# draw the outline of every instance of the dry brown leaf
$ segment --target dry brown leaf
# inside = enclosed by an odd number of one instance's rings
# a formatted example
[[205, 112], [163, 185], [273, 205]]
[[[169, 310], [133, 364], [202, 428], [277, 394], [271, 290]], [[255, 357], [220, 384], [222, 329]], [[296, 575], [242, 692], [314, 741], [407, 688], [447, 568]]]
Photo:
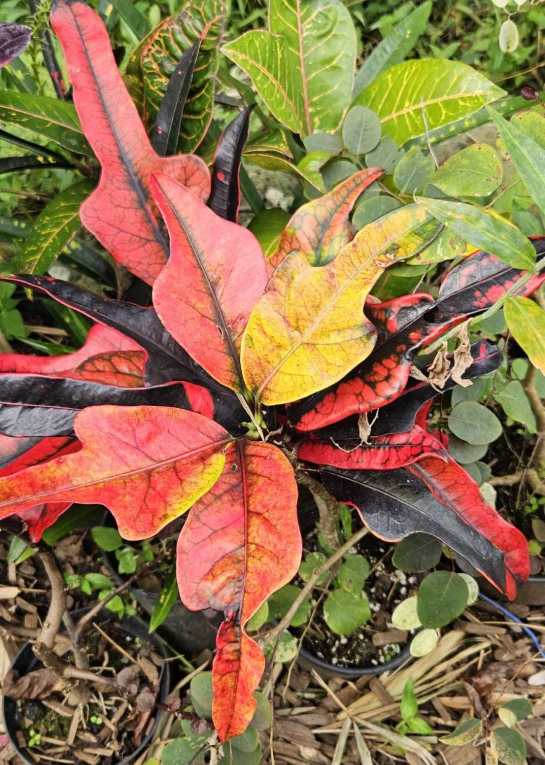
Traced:
[[47, 698], [54, 690], [58, 690], [64, 687], [64, 682], [54, 670], [43, 668], [31, 672], [18, 679], [14, 672], [8, 672], [3, 683], [3, 693], [13, 699], [36, 699]]

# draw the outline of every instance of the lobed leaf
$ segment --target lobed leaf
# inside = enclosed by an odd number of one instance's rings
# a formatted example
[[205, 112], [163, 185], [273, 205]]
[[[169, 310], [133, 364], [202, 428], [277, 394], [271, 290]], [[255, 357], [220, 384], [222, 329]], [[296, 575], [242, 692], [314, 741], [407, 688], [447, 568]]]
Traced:
[[153, 294], [154, 306], [163, 324], [177, 341], [215, 380], [232, 389], [241, 390], [243, 385], [238, 352], [241, 335], [253, 307], [265, 289], [266, 281], [266, 265], [258, 242], [248, 230], [218, 216], [182, 186], [165, 176], [157, 176], [153, 185], [154, 197], [167, 225], [171, 243], [171, 255], [154, 286]]
[[322, 196], [303, 205], [292, 215], [281, 236], [278, 248], [268, 261], [273, 269], [279, 267], [286, 257], [293, 253], [301, 253], [306, 257], [311, 265], [323, 265], [332, 260], [353, 237], [353, 230], [349, 220], [349, 216], [356, 201], [366, 188], [381, 176], [382, 171], [375, 169], [367, 169], [356, 173], [337, 185], [333, 190]]
[[160, 158], [152, 148], [135, 106], [131, 100], [115, 63], [107, 32], [99, 16], [88, 6], [78, 0], [57, 0], [51, 19], [52, 26], [62, 46], [73, 83], [73, 97], [82, 127], [102, 167], [99, 186], [81, 207], [80, 215], [84, 225], [118, 261], [146, 282], [152, 283], [168, 257], [168, 247], [152, 202], [149, 186], [152, 175], [162, 171], [184, 184], [202, 199], [208, 198], [210, 183], [208, 170], [200, 159], [192, 155]]
[[113, 514], [122, 537], [131, 540], [145, 539], [182, 514], [210, 489], [221, 474], [225, 461], [222, 451], [230, 440], [228, 433], [219, 425], [197, 413], [174, 408], [149, 406], [122, 407], [106, 405], [86, 408], [75, 417], [74, 432], [81, 445], [81, 451], [60, 457], [0, 479], [0, 518], [34, 507], [38, 503], [76, 502], [83, 504], [104, 504]]
[[376, 341], [376, 330], [362, 312], [366, 297], [384, 270], [392, 263], [413, 253], [410, 248], [414, 245], [413, 233], [421, 227], [427, 216], [422, 208], [408, 206], [365, 228], [344, 248], [334, 261], [320, 268], [311, 267], [303, 254], [292, 255], [275, 272], [264, 295], [252, 312], [243, 337], [241, 363], [247, 387], [265, 404], [281, 404], [297, 400], [336, 382], [369, 355]]
[[226, 617], [217, 636], [217, 652], [213, 668], [213, 721], [222, 741], [241, 734], [251, 721], [256, 705], [253, 695], [264, 669], [265, 661], [260, 648], [245, 632], [245, 625], [266, 599], [296, 574], [301, 556], [301, 540], [297, 517], [297, 487], [291, 466], [280, 450], [271, 444], [240, 441], [228, 447], [224, 472], [214, 487], [192, 509], [178, 540], [178, 581], [181, 598], [187, 607], [193, 610], [209, 608], [224, 612]]

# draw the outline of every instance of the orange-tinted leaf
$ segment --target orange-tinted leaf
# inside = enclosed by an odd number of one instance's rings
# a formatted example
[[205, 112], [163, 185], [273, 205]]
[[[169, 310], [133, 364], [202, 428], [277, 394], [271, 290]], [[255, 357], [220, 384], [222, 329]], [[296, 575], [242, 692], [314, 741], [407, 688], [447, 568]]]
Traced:
[[297, 571], [301, 556], [301, 541], [297, 517], [297, 488], [292, 468], [283, 453], [273, 445], [248, 441], [240, 441], [228, 447], [224, 472], [211, 491], [193, 507], [178, 541], [178, 581], [181, 598], [187, 607], [193, 610], [212, 608], [224, 612], [226, 617], [218, 635], [217, 650], [213, 671], [214, 702], [213, 707], [214, 724], [222, 740], [241, 734], [250, 722], [255, 708], [254, 692], [263, 672], [264, 658], [257, 644], [244, 633], [245, 624], [269, 595], [291, 579]]
[[144, 351], [116, 351], [108, 353], [102, 353], [88, 359], [73, 370], [69, 377], [83, 380], [122, 387], [138, 388], [145, 386], [145, 370], [147, 355]]
[[242, 369], [247, 386], [264, 404], [280, 404], [295, 401], [334, 384], [369, 355], [375, 344], [376, 329], [363, 313], [363, 306], [369, 292], [386, 267], [395, 261], [412, 255], [421, 238], [416, 232], [427, 222], [428, 216], [425, 209], [411, 204], [363, 228], [330, 264], [319, 268], [310, 265], [303, 254], [299, 253], [286, 258], [270, 280], [267, 291], [252, 312], [242, 342]]
[[372, 168], [360, 171], [339, 184], [330, 192], [319, 198], [311, 201], [300, 207], [291, 218], [282, 234], [277, 251], [270, 259], [271, 268], [277, 268], [290, 253], [302, 253], [312, 265], [322, 265], [332, 260], [353, 237], [353, 230], [348, 218], [353, 206], [361, 193], [382, 175], [382, 170]]
[[168, 258], [168, 245], [160, 226], [160, 222], [150, 196], [149, 182], [153, 173], [164, 172], [183, 183], [202, 199], [207, 199], [210, 191], [210, 179], [208, 169], [198, 157], [191, 155], [161, 158], [153, 150], [137, 111], [127, 91], [115, 62], [106, 29], [99, 16], [83, 1], [57, 0], [51, 19], [52, 26], [63, 47], [73, 87], [74, 101], [83, 130], [103, 169], [99, 186], [83, 204], [81, 210], [82, 223], [120, 263], [148, 283], [152, 283]]
[[121, 407], [106, 405], [84, 409], [75, 419], [74, 431], [82, 446], [80, 451], [41, 464], [0, 480], [0, 518], [43, 503], [58, 502], [77, 502], [85, 504], [102, 504], [109, 508], [115, 517], [121, 534], [128, 539], [134, 540], [148, 538], [169, 522], [183, 513], [213, 485], [221, 473], [225, 460], [222, 450], [231, 438], [223, 428], [207, 418], [193, 412], [166, 407]]
[[240, 337], [253, 307], [266, 287], [266, 267], [259, 243], [248, 230], [218, 216], [182, 186], [162, 174], [153, 181], [153, 194], [167, 225], [171, 241], [171, 256], [154, 285], [153, 298], [155, 308], [163, 324], [180, 345], [217, 381], [235, 390], [242, 387], [239, 357]]
[[57, 356], [42, 356], [27, 354], [4, 353], [0, 354], [0, 373], [25, 373], [55, 376], [71, 376], [72, 372], [80, 367], [93, 357], [103, 354], [131, 351], [142, 352], [142, 348], [133, 340], [112, 328], [96, 324], [89, 331], [85, 343], [82, 348], [73, 353]]

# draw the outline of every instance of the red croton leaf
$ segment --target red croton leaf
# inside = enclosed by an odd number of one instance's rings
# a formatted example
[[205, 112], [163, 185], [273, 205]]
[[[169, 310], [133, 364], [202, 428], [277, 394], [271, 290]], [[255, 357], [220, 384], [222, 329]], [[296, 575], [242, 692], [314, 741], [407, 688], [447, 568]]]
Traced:
[[153, 185], [153, 194], [167, 225], [171, 242], [171, 257], [154, 284], [153, 294], [154, 306], [163, 324], [180, 345], [216, 380], [229, 388], [237, 390], [242, 388], [239, 354], [240, 337], [253, 307], [264, 291], [266, 284], [266, 266], [259, 244], [251, 232], [218, 216], [182, 186], [166, 176], [156, 176]]
[[51, 357], [26, 354], [0, 353], [0, 372], [45, 375], [78, 379], [125, 387], [142, 387], [146, 354], [136, 342], [110, 327], [95, 324], [89, 331], [84, 346], [76, 352], [64, 355]]
[[83, 204], [81, 210], [81, 221], [117, 261], [148, 283], [152, 283], [168, 257], [168, 246], [149, 192], [150, 177], [155, 173], [163, 172], [182, 183], [201, 199], [207, 200], [210, 190], [210, 177], [206, 165], [193, 154], [161, 159], [152, 148], [144, 127], [117, 68], [106, 29], [98, 14], [82, 1], [57, 0], [50, 21], [63, 49], [73, 87], [74, 101], [83, 130], [102, 167], [99, 186]]
[[301, 206], [293, 215], [282, 234], [277, 250], [269, 260], [270, 267], [275, 270], [291, 252], [303, 253], [313, 265], [324, 265], [337, 255], [344, 246], [352, 240], [354, 231], [349, 220], [349, 216], [355, 202], [362, 192], [383, 174], [381, 169], [372, 168], [359, 171], [339, 184], [330, 192]]
[[[504, 591], [510, 599], [515, 599], [517, 591], [517, 585], [527, 580], [530, 573], [530, 567], [527, 540], [521, 531], [503, 519], [494, 508], [487, 504], [483, 499], [478, 485], [465, 470], [450, 457], [447, 462], [432, 456], [408, 467], [408, 471], [417, 477], [428, 487], [434, 498], [444, 506], [451, 509], [489, 540], [504, 553], [506, 574]], [[497, 586], [498, 582], [491, 582]]]
[[419, 425], [414, 425], [410, 431], [387, 435], [371, 436], [367, 443], [361, 443], [349, 448], [332, 443], [316, 441], [303, 442], [298, 448], [297, 455], [299, 459], [314, 463], [348, 469], [363, 470], [391, 470], [409, 465], [431, 454], [446, 460], [447, 454], [443, 444]]
[[226, 617], [218, 633], [216, 657], [213, 668], [213, 721], [222, 741], [244, 732], [252, 718], [256, 704], [253, 694], [264, 670], [264, 658], [260, 648], [245, 632], [246, 623], [268, 596], [292, 578], [298, 569], [301, 556], [301, 540], [297, 517], [297, 487], [291, 464], [278, 448], [269, 444], [241, 440], [228, 447], [224, 472], [211, 491], [193, 507], [178, 540], [178, 582], [181, 599], [192, 610], [211, 608], [225, 612]]
[[146, 406], [124, 407], [107, 405], [87, 408], [77, 415], [74, 424], [75, 435], [82, 445], [81, 450], [0, 479], [0, 518], [43, 504], [53, 502], [77, 502], [85, 504], [102, 504], [109, 508], [115, 517], [121, 535], [130, 540], [139, 540], [152, 536], [165, 525], [183, 513], [209, 489], [221, 474], [225, 461], [223, 450], [231, 439], [226, 431], [216, 423], [196, 413], [175, 408]]
[[[58, 437], [42, 439], [28, 438], [16, 438], [0, 435], [0, 477], [11, 475], [30, 466], [38, 464], [60, 456], [78, 451], [82, 446], [72, 437]], [[17, 514], [25, 521], [31, 541], [38, 542], [41, 538], [44, 531], [48, 528], [71, 506], [71, 502], [40, 504], [30, 509], [21, 511]]]

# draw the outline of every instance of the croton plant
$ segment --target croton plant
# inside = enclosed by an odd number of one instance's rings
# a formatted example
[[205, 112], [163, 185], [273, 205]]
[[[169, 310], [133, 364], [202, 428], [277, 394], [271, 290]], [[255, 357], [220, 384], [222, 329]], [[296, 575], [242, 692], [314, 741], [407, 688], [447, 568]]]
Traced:
[[[0, 517], [22, 515], [34, 540], [73, 503], [99, 503], [110, 510], [124, 539], [149, 539], [175, 518], [190, 511], [179, 538], [177, 558], [180, 597], [188, 608], [223, 611], [213, 669], [213, 719], [221, 741], [243, 733], [251, 720], [265, 661], [261, 646], [244, 632], [246, 623], [268, 596], [297, 574], [302, 548], [297, 511], [299, 477], [309, 474], [335, 498], [353, 505], [373, 534], [393, 542], [419, 531], [434, 535], [511, 599], [530, 571], [525, 537], [483, 500], [476, 482], [450, 457], [444, 437], [431, 426], [430, 407], [438, 392], [418, 369], [430, 361], [420, 352], [452, 328], [493, 305], [507, 291], [530, 295], [544, 278], [525, 273], [482, 251], [467, 257], [445, 274], [437, 297], [420, 292], [381, 302], [371, 296], [374, 285], [389, 266], [416, 253], [437, 224], [422, 205], [410, 204], [353, 233], [349, 213], [361, 192], [382, 175], [380, 169], [361, 170], [295, 212], [268, 262], [255, 236], [237, 222], [239, 162], [249, 115], [243, 111], [222, 136], [211, 171], [197, 155], [160, 156], [154, 149], [115, 64], [105, 27], [97, 14], [81, 1], [57, 0], [51, 22], [65, 55], [81, 126], [101, 166], [100, 183], [81, 207], [81, 221], [118, 263], [152, 288], [152, 306], [101, 297], [64, 281], [33, 275], [14, 275], [1, 278], [44, 294], [95, 321], [83, 348], [73, 354], [51, 358], [13, 354], [0, 355], [0, 422], [1, 440]], [[470, 379], [497, 369], [501, 354], [483, 339], [453, 359], [458, 378]]]

